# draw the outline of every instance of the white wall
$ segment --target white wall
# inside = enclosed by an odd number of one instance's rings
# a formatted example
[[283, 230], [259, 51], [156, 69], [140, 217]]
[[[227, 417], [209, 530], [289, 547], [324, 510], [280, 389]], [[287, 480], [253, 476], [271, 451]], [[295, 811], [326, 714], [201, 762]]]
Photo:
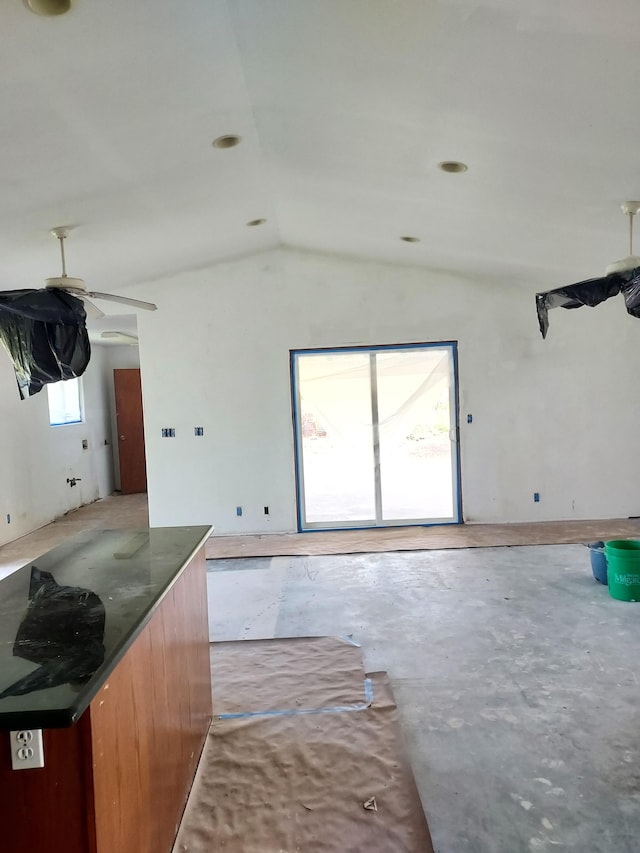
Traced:
[[[0, 544], [4, 544], [41, 526], [72, 509], [110, 494], [113, 490], [113, 472], [109, 415], [108, 376], [103, 347], [94, 347], [90, 363], [82, 379], [84, 397], [85, 423], [56, 427], [50, 427], [46, 389], [28, 400], [20, 400], [11, 360], [0, 345]], [[67, 484], [66, 478], [82, 478], [73, 489]], [[89, 442], [86, 451], [82, 446], [83, 438]], [[12, 520], [7, 523], [8, 513]]]
[[[459, 341], [459, 363], [463, 507], [465, 520], [481, 522], [608, 517], [640, 514], [640, 462], [634, 450], [640, 403], [636, 389], [640, 355], [640, 321], [629, 317], [620, 298], [593, 309], [551, 311], [549, 336], [542, 342], [537, 326], [533, 294], [517, 288], [503, 289], [420, 269], [354, 261], [285, 249], [177, 276], [138, 288], [140, 294], [157, 302], [159, 311], [139, 316], [151, 525], [213, 523], [219, 533], [295, 530], [295, 489], [288, 350], [295, 348], [453, 340]], [[176, 438], [161, 439], [160, 429], [175, 426]], [[194, 437], [193, 426], [204, 426], [204, 438]], [[243, 505], [243, 517], [235, 516], [235, 506]], [[540, 503], [533, 503], [533, 491], [541, 493]], [[263, 505], [270, 505], [271, 516], [263, 516]]]

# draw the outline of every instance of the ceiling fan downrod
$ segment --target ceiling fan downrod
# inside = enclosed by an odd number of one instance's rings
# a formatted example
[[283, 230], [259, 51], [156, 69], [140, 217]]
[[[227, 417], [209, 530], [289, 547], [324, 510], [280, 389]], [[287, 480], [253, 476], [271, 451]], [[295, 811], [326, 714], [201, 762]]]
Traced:
[[64, 246], [64, 241], [68, 235], [70, 229], [67, 227], [58, 227], [51, 229], [50, 233], [58, 239], [60, 244], [61, 259], [62, 265], [62, 277], [67, 278], [65, 255]]
[[629, 218], [629, 255], [633, 257], [633, 218], [640, 210], [640, 202], [634, 201], [628, 201], [622, 204], [622, 210]]

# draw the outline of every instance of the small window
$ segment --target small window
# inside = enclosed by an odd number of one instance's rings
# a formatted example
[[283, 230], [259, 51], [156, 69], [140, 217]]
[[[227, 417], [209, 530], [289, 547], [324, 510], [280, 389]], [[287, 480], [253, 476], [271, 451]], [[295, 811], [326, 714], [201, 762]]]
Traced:
[[82, 407], [80, 383], [78, 377], [46, 385], [48, 396], [50, 425], [55, 426], [82, 422]]

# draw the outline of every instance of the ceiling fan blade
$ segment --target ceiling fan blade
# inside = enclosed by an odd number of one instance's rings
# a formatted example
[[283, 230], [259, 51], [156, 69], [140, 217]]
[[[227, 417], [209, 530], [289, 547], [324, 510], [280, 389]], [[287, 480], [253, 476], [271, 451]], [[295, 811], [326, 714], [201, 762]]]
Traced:
[[614, 273], [603, 277], [590, 279], [549, 291], [536, 294], [536, 306], [540, 330], [543, 338], [545, 338], [548, 330], [548, 309], [559, 307], [570, 309], [586, 306], [594, 307], [607, 299], [620, 293], [622, 287], [630, 276], [618, 273]]
[[94, 298], [121, 303], [145, 310], [153, 311], [157, 310], [157, 306], [153, 303], [135, 299], [129, 297], [92, 291], [94, 292], [88, 292], [87, 295]]
[[104, 312], [83, 296], [76, 293], [74, 293], [75, 296], [81, 299], [84, 305], [86, 314], [89, 319], [99, 319], [105, 316]]
[[564, 307], [577, 307], [584, 305], [594, 307], [612, 296], [617, 295], [624, 280], [622, 276], [616, 273], [586, 280], [546, 292], [552, 303], [548, 307], [555, 307], [560, 305]]

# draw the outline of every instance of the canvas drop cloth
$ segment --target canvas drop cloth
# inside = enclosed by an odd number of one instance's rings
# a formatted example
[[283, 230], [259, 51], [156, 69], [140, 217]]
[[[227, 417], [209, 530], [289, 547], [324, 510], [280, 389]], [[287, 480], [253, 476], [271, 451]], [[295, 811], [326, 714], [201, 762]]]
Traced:
[[[214, 643], [211, 647], [214, 717], [174, 849], [174, 853], [362, 853], [433, 853], [430, 835], [403, 742], [396, 705], [385, 673], [365, 674], [359, 647], [337, 638], [294, 639]], [[363, 807], [374, 798], [376, 809]]]

